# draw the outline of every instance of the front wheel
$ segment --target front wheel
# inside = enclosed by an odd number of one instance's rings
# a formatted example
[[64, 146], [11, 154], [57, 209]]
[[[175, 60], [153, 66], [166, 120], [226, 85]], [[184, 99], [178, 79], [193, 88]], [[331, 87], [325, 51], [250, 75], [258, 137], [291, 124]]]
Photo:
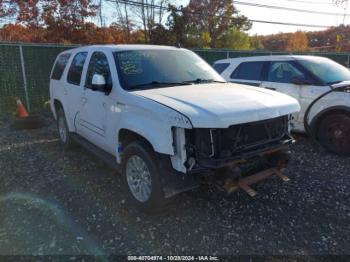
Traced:
[[329, 151], [339, 155], [350, 155], [350, 117], [344, 114], [331, 114], [333, 115], [326, 116], [321, 122], [319, 126], [318, 133], [318, 139], [321, 145], [322, 145]]
[[158, 210], [165, 205], [166, 201], [163, 190], [159, 169], [157, 165], [157, 155], [147, 144], [141, 141], [136, 141], [129, 144], [125, 149], [123, 153], [122, 164], [122, 173], [124, 186], [126, 187], [130, 202], [142, 211], [150, 212]]

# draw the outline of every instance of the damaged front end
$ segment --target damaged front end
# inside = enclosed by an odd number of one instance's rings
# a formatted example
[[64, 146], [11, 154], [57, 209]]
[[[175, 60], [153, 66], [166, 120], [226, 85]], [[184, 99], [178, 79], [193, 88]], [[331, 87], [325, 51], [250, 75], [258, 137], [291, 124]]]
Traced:
[[[241, 189], [245, 185], [249, 186], [253, 181], [258, 181], [273, 174], [277, 175], [286, 180], [281, 173], [287, 165], [288, 161], [288, 146], [294, 141], [289, 133], [289, 115], [261, 121], [230, 126], [229, 128], [221, 129], [198, 128], [185, 130], [185, 147], [187, 160], [185, 164], [188, 173], [202, 173], [211, 174], [206, 176], [215, 179], [220, 185], [220, 182], [227, 191], [233, 190], [227, 188], [228, 180], [234, 185], [239, 186], [239, 181], [249, 176], [256, 175], [255, 179], [249, 181], [249, 183], [242, 183]], [[260, 172], [264, 172], [259, 176]]]

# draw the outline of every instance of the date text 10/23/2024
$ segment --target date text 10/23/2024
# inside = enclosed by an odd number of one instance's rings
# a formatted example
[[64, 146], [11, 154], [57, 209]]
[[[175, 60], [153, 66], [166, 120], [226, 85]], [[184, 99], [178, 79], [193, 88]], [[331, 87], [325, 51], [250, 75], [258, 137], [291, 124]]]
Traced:
[[201, 256], [128, 256], [127, 259], [129, 261], [219, 261], [219, 258], [216, 256], [208, 256], [205, 255]]

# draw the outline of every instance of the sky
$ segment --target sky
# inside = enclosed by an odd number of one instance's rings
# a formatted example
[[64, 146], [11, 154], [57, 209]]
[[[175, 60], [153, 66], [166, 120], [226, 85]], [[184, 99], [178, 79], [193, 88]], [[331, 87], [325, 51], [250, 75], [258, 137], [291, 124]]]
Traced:
[[[331, 0], [242, 0], [241, 2], [255, 3], [267, 5], [279, 6], [297, 9], [310, 10], [320, 12], [335, 13], [339, 13], [343, 15], [334, 15], [316, 14], [273, 9], [247, 6], [236, 4], [236, 6], [241, 13], [250, 19], [275, 21], [282, 22], [304, 24], [335, 26], [343, 24], [344, 13], [348, 13], [347, 7], [347, 3], [337, 6], [333, 5]], [[269, 24], [257, 23], [253, 23], [252, 29], [249, 32], [249, 34], [258, 34], [260, 35], [273, 34], [281, 32], [294, 32], [298, 30], [309, 31], [323, 30], [326, 28], [317, 28], [301, 26], [293, 26]], [[348, 24], [350, 21], [350, 16], [345, 16], [344, 24]]]
[[[303, 24], [312, 25], [335, 26], [342, 24], [346, 24], [350, 23], [350, 5], [347, 9], [348, 2], [338, 6], [333, 4], [333, 0], [244, 0], [236, 1], [234, 0], [234, 4], [241, 14], [253, 20], [277, 21], [278, 22]], [[279, 25], [273, 24], [255, 23], [254, 21], [252, 28], [247, 32], [251, 35], [257, 34], [262, 35], [275, 34], [281, 32], [294, 32], [300, 30], [307, 31], [323, 30], [327, 28], [319, 28], [303, 26]], [[332, 15], [308, 13], [274, 9], [243, 5], [239, 2], [283, 7], [288, 8], [308, 10], [319, 12], [335, 13], [339, 15]], [[106, 21], [107, 25], [113, 18], [113, 12], [109, 3], [104, 6]], [[186, 5], [190, 0], [178, 0], [173, 2], [178, 5]], [[348, 15], [344, 18], [345, 12]]]

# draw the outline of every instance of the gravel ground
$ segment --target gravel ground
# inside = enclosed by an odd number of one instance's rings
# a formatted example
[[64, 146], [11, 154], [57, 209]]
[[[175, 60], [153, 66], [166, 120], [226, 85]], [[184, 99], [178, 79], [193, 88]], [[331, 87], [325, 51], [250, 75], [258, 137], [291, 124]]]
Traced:
[[0, 254], [25, 254], [29, 255], [54, 254], [178, 254], [210, 254], [214, 255], [237, 254], [297, 255], [350, 254], [350, 159], [334, 156], [314, 147], [305, 137], [297, 136], [297, 143], [292, 146], [293, 158], [287, 172], [292, 181], [284, 183], [274, 177], [255, 186], [259, 194], [253, 199], [241, 190], [228, 196], [208, 186], [181, 195], [178, 201], [165, 212], [157, 215], [146, 215], [129, 208], [125, 202], [125, 195], [120, 187], [120, 177], [101, 162], [79, 147], [69, 152], [64, 151], [58, 140], [53, 120], [48, 127], [37, 130], [27, 131], [16, 131], [6, 122], [0, 123]]

